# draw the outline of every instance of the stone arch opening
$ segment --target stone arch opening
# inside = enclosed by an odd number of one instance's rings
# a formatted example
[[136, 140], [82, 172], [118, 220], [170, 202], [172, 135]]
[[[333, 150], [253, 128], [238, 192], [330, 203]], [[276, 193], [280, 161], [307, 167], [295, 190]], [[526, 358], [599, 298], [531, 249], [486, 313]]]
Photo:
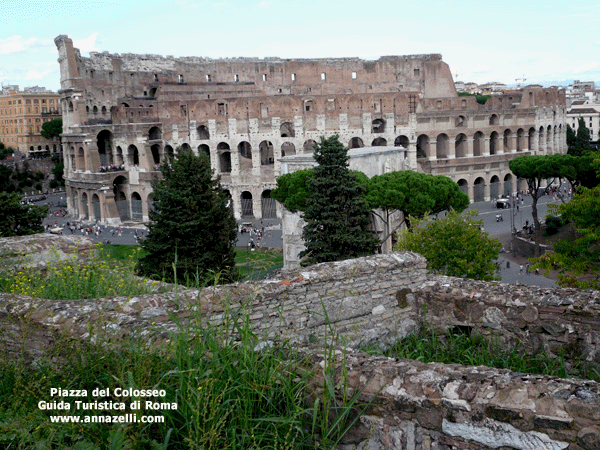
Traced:
[[116, 163], [118, 166], [122, 166], [124, 164], [124, 160], [123, 149], [119, 146], [117, 146], [116, 149]]
[[512, 174], [509, 173], [504, 176], [504, 195], [506, 196], [510, 196], [514, 190], [513, 187], [513, 178]]
[[490, 178], [490, 196], [492, 199], [496, 199], [500, 196], [501, 184], [499, 177], [495, 175]]
[[521, 152], [526, 148], [527, 144], [526, 140], [525, 139], [525, 134], [523, 129], [519, 128], [517, 131], [516, 144], [516, 148], [517, 152]]
[[139, 152], [136, 146], [132, 144], [128, 146], [127, 156], [127, 160], [129, 165], [138, 166], [139, 164]]
[[188, 143], [184, 143], [181, 145], [181, 149], [184, 151], [191, 151], [191, 148], [189, 144]]
[[489, 119], [489, 125], [498, 125], [499, 123], [499, 116], [496, 114], [492, 114]]
[[85, 220], [89, 220], [88, 196], [84, 191], [81, 196], [81, 210], [83, 214], [83, 219]]
[[271, 190], [264, 190], [261, 195], [261, 210], [262, 218], [267, 219], [273, 219], [277, 217], [276, 210], [276, 200], [271, 197]]
[[149, 129], [148, 138], [150, 140], [157, 140], [161, 139], [162, 133], [161, 134], [161, 129], [158, 127], [153, 127]]
[[474, 183], [473, 190], [474, 203], [475, 202], [481, 202], [485, 200], [485, 180], [481, 177], [477, 177]]
[[467, 120], [466, 116], [462, 115], [459, 115], [459, 116], [455, 118], [455, 127], [466, 127], [467, 125]]
[[280, 129], [280, 136], [283, 137], [295, 137], [295, 131], [292, 123], [288, 122], [285, 122], [281, 124]]
[[349, 142], [349, 147], [350, 149], [359, 148], [363, 148], [364, 146], [363, 140], [359, 137], [352, 137]]
[[467, 155], [467, 137], [465, 134], [461, 133], [461, 134], [457, 135], [455, 139], [455, 157], [458, 158], [465, 158]]
[[316, 145], [316, 143], [314, 140], [310, 139], [308, 140], [306, 140], [303, 145], [303, 153], [314, 153]]
[[401, 136], [397, 136], [394, 141], [394, 146], [397, 147], [402, 147], [407, 149], [409, 145], [409, 141], [408, 137], [404, 135], [399, 135]]
[[417, 141], [417, 158], [428, 158], [431, 156], [430, 153], [429, 137], [427, 135], [423, 134], [418, 136]]
[[118, 213], [121, 220], [122, 221], [130, 220], [130, 210], [129, 203], [127, 199], [127, 184], [128, 182], [126, 176], [117, 176], [113, 181], [113, 192]]
[[503, 134], [503, 149], [504, 153], [508, 153], [511, 152], [512, 131], [510, 129], [506, 129]]
[[101, 208], [99, 196], [97, 194], [93, 194], [92, 199], [92, 209], [94, 217], [92, 218], [97, 221], [98, 221], [102, 220], [101, 213]]
[[201, 125], [197, 127], [198, 139], [201, 140], [206, 140], [210, 139], [210, 134], [208, 129], [205, 125]]
[[76, 162], [76, 169], [79, 170], [85, 170], [85, 153], [83, 147], [79, 147]]
[[535, 134], [536, 136], [535, 128], [531, 127], [528, 132], [527, 143], [529, 151], [530, 151], [534, 150]]
[[449, 139], [447, 135], [444, 133], [442, 133], [436, 137], [436, 158], [439, 159], [446, 159], [448, 156], [448, 143]]
[[482, 156], [483, 154], [485, 142], [484, 144], [484, 136], [482, 132], [479, 131], [474, 134], [473, 147], [473, 156]]
[[271, 141], [265, 141], [260, 142], [259, 147], [260, 159], [261, 165], [274, 165], [274, 160], [273, 145]]
[[155, 165], [156, 166], [160, 164], [160, 145], [156, 144], [155, 144], [151, 146], [151, 155], [152, 153], [153, 162]]
[[552, 140], [553, 136], [552, 132], [552, 128], [550, 125], [547, 127], [546, 138], [546, 152], [549, 154], [553, 153], [552, 148], [553, 150]]
[[169, 145], [165, 146], [165, 153], [169, 161], [174, 159], [175, 153], [173, 147]]
[[379, 146], [387, 146], [387, 141], [385, 138], [379, 137], [373, 140], [371, 145], [372, 147]]
[[103, 130], [98, 133], [97, 138], [97, 143], [98, 151], [100, 162], [100, 166], [107, 166], [113, 164], [112, 145], [113, 137], [112, 133], [108, 130]]
[[107, 113], [107, 109], [106, 106], [102, 106], [101, 113], [104, 117]]
[[294, 144], [290, 142], [284, 142], [281, 147], [281, 151], [282, 157], [284, 156], [288, 156], [295, 155], [296, 153], [296, 149]]
[[497, 154], [497, 151], [498, 133], [494, 131], [494, 132], [491, 133], [489, 143], [489, 147], [490, 155], [494, 155]]
[[252, 151], [250, 143], [243, 141], [238, 144], [238, 150], [240, 162], [240, 169], [248, 169], [252, 168]]
[[148, 211], [151, 212], [155, 210], [154, 200], [154, 196], [152, 192], [151, 194], [148, 195], [147, 200]]
[[142, 200], [140, 194], [134, 191], [131, 195], [131, 216], [132, 220], [139, 221], [143, 220], [142, 205]]
[[468, 184], [467, 180], [463, 179], [459, 179], [457, 183], [460, 189], [464, 194], [468, 195]]
[[209, 146], [206, 144], [200, 144], [198, 147], [198, 154], [205, 154], [207, 157], [210, 165], [211, 158]]
[[240, 196], [241, 204], [241, 213], [242, 217], [247, 218], [254, 218], [253, 207], [253, 198], [251, 192], [247, 191], [243, 191]]
[[219, 152], [219, 167], [220, 173], [231, 173], [231, 152], [227, 150], [226, 150]]
[[372, 127], [371, 132], [374, 133], [384, 133], [385, 131], [385, 121], [379, 118], [372, 121]]
[[97, 106], [93, 106], [93, 114], [96, 115], [98, 114], [98, 108]]

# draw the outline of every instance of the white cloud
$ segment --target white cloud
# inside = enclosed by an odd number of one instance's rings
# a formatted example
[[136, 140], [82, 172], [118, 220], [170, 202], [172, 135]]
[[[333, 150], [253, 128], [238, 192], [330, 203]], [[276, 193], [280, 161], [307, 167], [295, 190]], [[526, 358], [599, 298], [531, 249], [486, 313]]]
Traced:
[[0, 54], [10, 54], [35, 51], [45, 47], [54, 47], [53, 41], [48, 39], [41, 39], [33, 37], [29, 38], [25, 38], [19, 35], [15, 35], [4, 39], [0, 39]]
[[258, 6], [261, 8], [267, 8], [269, 7], [274, 3], [270, 0], [263, 0], [258, 3]]
[[572, 72], [575, 73], [580, 73], [595, 69], [599, 67], [600, 63], [598, 62], [588, 62], [590, 63], [586, 63], [579, 66], [573, 67]]
[[97, 48], [99, 32], [95, 32], [86, 38], [81, 39], [73, 40], [74, 47], [79, 49], [82, 53], [86, 53], [98, 51], [100, 50]]

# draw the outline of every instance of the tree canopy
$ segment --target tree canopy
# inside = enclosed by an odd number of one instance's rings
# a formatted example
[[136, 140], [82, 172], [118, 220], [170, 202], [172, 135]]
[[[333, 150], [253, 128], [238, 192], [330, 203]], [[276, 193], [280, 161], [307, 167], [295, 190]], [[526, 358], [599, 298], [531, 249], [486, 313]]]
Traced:
[[587, 151], [591, 150], [589, 129], [586, 127], [584, 118], [579, 117], [577, 130], [576, 134], [568, 124], [567, 127], [567, 138], [568, 154], [574, 156], [582, 156]]
[[178, 148], [175, 159], [168, 164], [163, 165], [162, 176], [153, 182], [154, 207], [150, 212], [149, 233], [140, 246], [148, 253], [140, 259], [137, 268], [141, 274], [154, 278], [183, 282], [194, 280], [201, 282], [218, 275], [223, 282], [236, 279], [234, 246], [237, 238], [237, 225], [229, 205], [231, 200], [229, 194], [221, 187], [219, 179], [213, 178], [208, 156], [202, 152], [197, 156], [189, 149]]
[[61, 135], [62, 131], [62, 127], [63, 127], [61, 118], [58, 118], [51, 120], [42, 124], [41, 130], [40, 134], [47, 139], [52, 139]]
[[3, 217], [0, 221], [0, 237], [19, 236], [40, 233], [44, 232], [43, 220], [47, 215], [49, 206], [21, 205], [21, 195], [14, 193], [0, 192], [0, 217]]
[[400, 233], [396, 249], [416, 252], [424, 256], [427, 260], [428, 269], [433, 272], [452, 276], [482, 280], [494, 280], [498, 269], [497, 260], [502, 246], [499, 240], [488, 237], [488, 233], [481, 231], [482, 221], [474, 221], [475, 211], [470, 211], [464, 214], [450, 209], [445, 217], [437, 220], [414, 219], [413, 229], [409, 230], [404, 230]]
[[[322, 137], [320, 143], [316, 145], [314, 155], [315, 161], [319, 164], [307, 178], [307, 189], [306, 206], [303, 217], [306, 223], [302, 235], [306, 249], [298, 255], [304, 259], [303, 264], [308, 264], [345, 259], [373, 254], [379, 245], [376, 235], [369, 229], [370, 219], [370, 211], [366, 201], [362, 194], [363, 189], [356, 176], [348, 168], [348, 151], [339, 140], [337, 135], [326, 139]], [[296, 206], [301, 203], [296, 196]]]

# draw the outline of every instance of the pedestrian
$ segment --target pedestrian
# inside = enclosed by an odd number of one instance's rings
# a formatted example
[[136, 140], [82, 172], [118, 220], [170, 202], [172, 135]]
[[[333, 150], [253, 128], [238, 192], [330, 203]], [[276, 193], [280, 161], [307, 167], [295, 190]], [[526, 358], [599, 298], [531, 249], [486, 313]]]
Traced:
[[523, 266], [521, 263], [519, 267], [520, 274], [523, 274]]
[[526, 265], [526, 275], [529, 275], [530, 271], [530, 265], [528, 262]]

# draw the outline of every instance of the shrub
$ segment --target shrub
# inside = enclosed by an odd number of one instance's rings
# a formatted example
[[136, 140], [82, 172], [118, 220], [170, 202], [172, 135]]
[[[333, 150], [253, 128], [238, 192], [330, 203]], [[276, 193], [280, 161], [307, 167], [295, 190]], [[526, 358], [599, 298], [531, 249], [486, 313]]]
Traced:
[[548, 216], [546, 217], [545, 226], [545, 231], [546, 235], [550, 236], [556, 234], [564, 224], [562, 218], [557, 216]]
[[55, 180], [51, 180], [49, 184], [50, 188], [54, 189], [55, 188], [59, 186], [59, 182]]

